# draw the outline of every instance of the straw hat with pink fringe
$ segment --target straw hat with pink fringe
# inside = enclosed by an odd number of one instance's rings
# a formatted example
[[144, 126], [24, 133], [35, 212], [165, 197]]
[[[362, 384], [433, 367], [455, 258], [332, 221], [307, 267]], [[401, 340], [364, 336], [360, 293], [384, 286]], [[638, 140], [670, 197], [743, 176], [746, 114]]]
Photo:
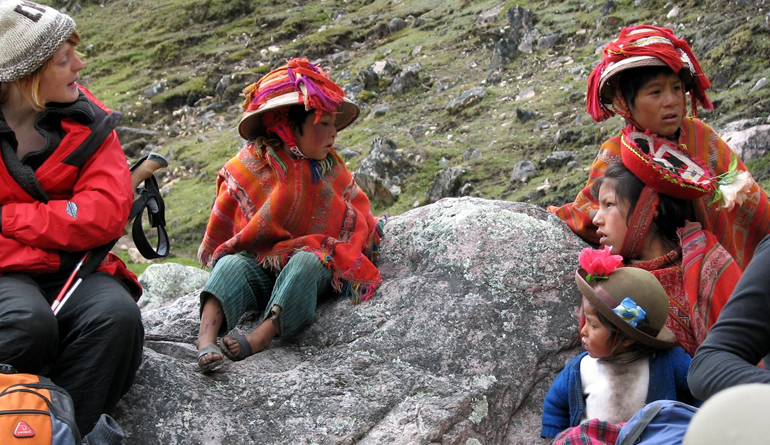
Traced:
[[[316, 123], [323, 113], [336, 113], [335, 126], [339, 132], [355, 121], [359, 115], [360, 109], [356, 104], [345, 98], [344, 91], [332, 81], [322, 69], [303, 58], [294, 58], [282, 66], [269, 72], [257, 82], [244, 89], [245, 100], [243, 104], [244, 114], [238, 126], [240, 136], [247, 140], [252, 140], [261, 135], [265, 137], [279, 119], [269, 117], [265, 119], [266, 112], [294, 105], [303, 105], [306, 110], [316, 110]], [[279, 136], [287, 142], [284, 138], [285, 131], [278, 130]]]

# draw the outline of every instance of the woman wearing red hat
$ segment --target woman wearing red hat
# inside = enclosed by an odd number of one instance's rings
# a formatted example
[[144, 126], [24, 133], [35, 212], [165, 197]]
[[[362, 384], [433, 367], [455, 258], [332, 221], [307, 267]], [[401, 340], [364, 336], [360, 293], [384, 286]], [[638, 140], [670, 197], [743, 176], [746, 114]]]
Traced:
[[[571, 226], [573, 231], [590, 243], [600, 243], [597, 228], [592, 222], [592, 216], [599, 205], [590, 191], [595, 180], [603, 175], [609, 163], [621, 160], [621, 149], [628, 134], [640, 134], [649, 141], [649, 150], [655, 155], [665, 149], [675, 151], [710, 173], [720, 186], [711, 188], [694, 200], [695, 218], [707, 232], [711, 232], [743, 269], [750, 260], [757, 245], [770, 231], [770, 214], [767, 195], [753, 180], [740, 159], [711, 128], [697, 118], [687, 116], [687, 95], [690, 95], [690, 109], [693, 116], [697, 115], [698, 107], [713, 108], [706, 94], [710, 84], [685, 40], [676, 38], [670, 29], [645, 25], [623, 28], [618, 38], [605, 47], [602, 60], [588, 77], [587, 110], [598, 123], [618, 113], [628, 124], [621, 132], [604, 143], [591, 168], [587, 184], [572, 203], [548, 209]], [[671, 164], [674, 169], [682, 166]]]
[[[358, 118], [359, 108], [344, 97], [344, 93], [319, 67], [296, 57], [245, 89], [244, 115], [239, 125], [240, 135], [249, 143], [219, 171], [217, 183], [217, 195], [199, 252], [199, 259], [204, 266], [212, 267], [211, 275], [201, 293], [201, 323], [198, 341], [198, 366], [202, 372], [210, 371], [222, 363], [225, 355], [236, 362], [266, 348], [275, 336], [291, 334], [313, 320], [318, 296], [331, 291], [345, 294], [355, 301], [371, 298], [382, 278], [374, 263], [385, 220], [371, 215], [369, 201], [333, 147], [337, 133]], [[232, 332], [216, 344], [217, 336], [232, 330], [245, 312], [251, 310], [263, 313], [261, 325], [246, 335]]]

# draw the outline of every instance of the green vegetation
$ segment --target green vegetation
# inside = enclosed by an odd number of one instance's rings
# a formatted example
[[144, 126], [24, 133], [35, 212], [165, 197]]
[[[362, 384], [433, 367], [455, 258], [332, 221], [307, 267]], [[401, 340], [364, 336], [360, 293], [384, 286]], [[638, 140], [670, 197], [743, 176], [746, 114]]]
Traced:
[[[767, 122], [770, 87], [750, 92], [759, 79], [769, 76], [770, 30], [753, 2], [690, 1], [675, 18], [666, 18], [673, 5], [662, 0], [646, 0], [642, 9], [632, 0], [615, 0], [615, 10], [604, 13], [605, 0], [584, 0], [507, 2], [485, 25], [476, 24], [480, 16], [502, 4], [497, 0], [299, 0], [292, 2], [267, 0], [108, 0], [84, 2], [74, 17], [82, 34], [86, 65], [81, 80], [103, 102], [124, 114], [123, 125], [157, 131], [156, 150], [169, 158], [171, 166], [161, 177], [166, 188], [167, 221], [176, 261], [193, 262], [214, 196], [217, 169], [238, 150], [241, 142], [235, 130], [240, 114], [238, 91], [290, 57], [303, 56], [321, 64], [341, 86], [355, 80], [358, 74], [380, 60], [391, 59], [402, 68], [419, 62], [420, 86], [396, 97], [388, 91], [392, 77], [381, 77], [379, 86], [361, 92], [355, 100], [363, 107], [360, 120], [338, 136], [338, 148], [351, 148], [363, 154], [348, 165], [354, 170], [368, 153], [375, 136], [391, 138], [406, 157], [422, 152], [428, 157], [402, 187], [402, 193], [394, 204], [373, 203], [374, 212], [395, 215], [422, 204], [443, 159], [469, 170], [463, 178], [474, 196], [529, 202], [542, 206], [564, 203], [585, 183], [584, 169], [552, 171], [538, 165], [539, 173], [526, 184], [510, 183], [512, 165], [524, 158], [537, 164], [554, 150], [570, 150], [583, 168], [591, 162], [601, 141], [622, 125], [617, 117], [596, 125], [584, 111], [585, 83], [601, 46], [616, 35], [622, 26], [643, 22], [672, 27], [691, 43], [714, 87], [709, 94], [717, 109], [700, 116], [716, 128], [735, 120], [752, 118]], [[521, 53], [497, 75], [487, 70], [499, 34], [508, 29], [507, 10], [517, 5], [532, 11], [534, 24], [541, 36], [561, 34], [555, 46]], [[482, 102], [452, 115], [445, 111], [447, 103], [469, 89], [483, 85], [488, 95]], [[770, 185], [767, 158], [749, 161], [763, 185]], [[387, 24], [394, 18], [405, 19], [407, 27], [391, 35]], [[369, 117], [372, 105], [387, 104], [391, 109], [383, 116]], [[463, 161], [463, 154], [470, 148], [481, 151], [481, 159]], [[430, 129], [423, 137], [414, 138], [408, 132], [420, 124]], [[516, 116], [519, 109], [535, 113], [535, 118], [522, 123]], [[558, 131], [569, 131], [575, 136], [556, 143]], [[217, 84], [229, 75], [230, 85], [218, 91]], [[528, 88], [535, 89], [532, 98], [517, 97]], [[150, 95], [155, 85], [165, 85], [165, 90]], [[436, 92], [439, 81], [448, 89]], [[46, 1], [60, 8], [62, 2]], [[551, 188], [539, 191], [547, 181]]]

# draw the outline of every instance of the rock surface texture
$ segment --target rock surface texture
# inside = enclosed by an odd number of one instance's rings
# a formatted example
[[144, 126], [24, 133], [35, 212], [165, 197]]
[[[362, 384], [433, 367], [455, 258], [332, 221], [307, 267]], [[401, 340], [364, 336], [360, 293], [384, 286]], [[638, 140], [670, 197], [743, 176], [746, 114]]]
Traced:
[[[275, 340], [269, 349], [240, 362], [229, 362], [208, 376], [195, 372], [195, 343], [199, 320], [198, 291], [181, 297], [170, 305], [144, 313], [147, 336], [144, 361], [133, 387], [120, 403], [115, 416], [128, 435], [127, 444], [539, 444], [541, 405], [549, 385], [566, 360], [578, 353], [576, 311], [580, 298], [573, 279], [580, 250], [586, 246], [565, 224], [538, 207], [523, 203], [467, 198], [448, 198], [389, 219], [379, 263], [385, 281], [375, 297], [356, 306], [333, 296], [320, 302], [315, 322], [295, 336]], [[236, 330], [246, 332], [258, 325], [257, 314], [246, 314]]]

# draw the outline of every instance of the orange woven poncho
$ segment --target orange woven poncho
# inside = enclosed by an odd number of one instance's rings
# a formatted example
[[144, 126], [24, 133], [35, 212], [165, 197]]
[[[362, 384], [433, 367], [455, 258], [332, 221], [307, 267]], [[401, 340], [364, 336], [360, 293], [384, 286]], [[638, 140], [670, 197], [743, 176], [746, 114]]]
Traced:
[[[323, 168], [320, 181], [313, 181], [311, 170], [315, 165], [307, 159], [298, 159], [270, 144], [275, 142], [261, 137], [246, 146], [219, 171], [217, 183], [217, 195], [198, 255], [202, 265], [210, 267], [224, 255], [240, 252], [249, 252], [263, 267], [279, 272], [294, 252], [302, 250], [316, 253], [321, 261], [333, 271], [332, 285], [336, 291], [347, 293], [354, 301], [370, 298], [383, 279], [375, 265], [378, 245], [382, 234], [381, 221], [372, 215], [368, 198], [360, 189], [341, 158], [333, 150], [319, 166]], [[281, 169], [285, 176], [274, 170]]]

